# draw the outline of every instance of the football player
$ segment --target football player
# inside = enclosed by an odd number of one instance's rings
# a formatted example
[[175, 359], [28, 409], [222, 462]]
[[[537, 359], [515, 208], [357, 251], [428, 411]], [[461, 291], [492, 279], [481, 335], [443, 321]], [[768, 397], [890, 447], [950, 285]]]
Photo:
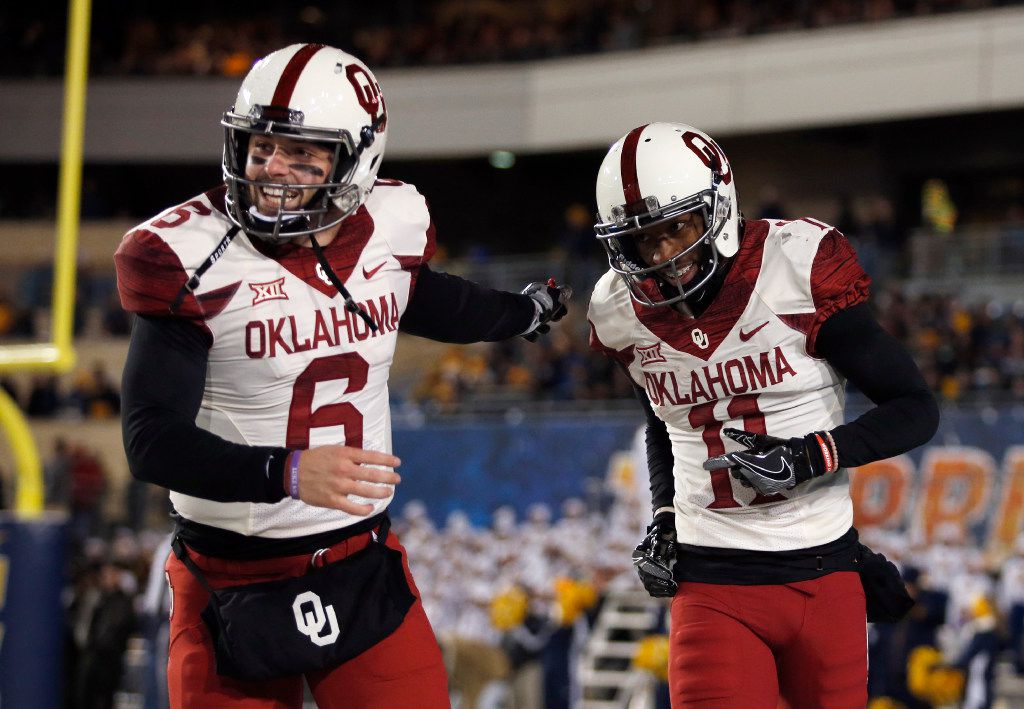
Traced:
[[[611, 266], [594, 288], [589, 311], [593, 347], [618, 361], [632, 380], [647, 416], [646, 443], [653, 501], [653, 523], [633, 556], [640, 578], [651, 595], [671, 597], [670, 684], [673, 706], [776, 708], [780, 695], [795, 707], [863, 707], [866, 703], [866, 598], [857, 569], [861, 554], [853, 521], [848, 468], [903, 453], [930, 440], [938, 425], [938, 406], [909, 354], [878, 325], [867, 304], [869, 280], [846, 239], [834, 228], [813, 219], [748, 221], [740, 215], [734, 171], [719, 145], [704, 132], [684, 124], [654, 123], [635, 128], [613, 145], [601, 165], [595, 188], [600, 218], [595, 231]], [[845, 381], [850, 380], [875, 403], [875, 408], [844, 425]]]
[[[301, 707], [304, 675], [320, 707], [448, 707], [446, 677], [440, 650], [416, 592], [401, 545], [387, 530], [388, 505], [400, 480], [390, 434], [388, 379], [399, 331], [447, 342], [493, 341], [520, 335], [534, 339], [564, 314], [571, 291], [552, 282], [530, 284], [522, 294], [492, 290], [429, 268], [436, 237], [424, 197], [411, 185], [377, 177], [386, 144], [389, 118], [383, 94], [372, 72], [358, 58], [328, 45], [289, 45], [257, 62], [242, 82], [233, 107], [224, 114], [223, 185], [189, 199], [126, 234], [115, 256], [121, 302], [136, 318], [123, 380], [125, 447], [133, 476], [168, 488], [175, 512], [177, 544], [165, 567], [173, 593], [168, 680], [172, 707]], [[392, 551], [411, 606], [393, 629], [350, 660], [282, 676], [274, 667], [291, 666], [290, 647], [312, 652], [350, 641], [326, 600], [301, 593], [271, 642], [222, 658], [221, 645], [230, 644], [230, 622], [215, 644], [201, 615], [216, 589], [301, 577], [312, 567], [329, 567], [378, 541]], [[358, 598], [355, 616], [372, 616], [378, 598]], [[245, 623], [272, 624], [271, 618], [241, 615]], [[241, 662], [248, 652], [258, 652], [258, 663]], [[227, 660], [240, 661], [242, 672], [232, 671]]]

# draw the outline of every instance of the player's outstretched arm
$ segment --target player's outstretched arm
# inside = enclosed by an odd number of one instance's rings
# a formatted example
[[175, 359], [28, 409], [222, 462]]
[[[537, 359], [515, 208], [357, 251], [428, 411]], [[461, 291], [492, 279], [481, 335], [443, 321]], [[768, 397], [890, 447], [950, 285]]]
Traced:
[[[561, 318], [564, 313], [553, 307], [545, 311], [530, 294], [514, 293], [488, 288], [454, 275], [433, 271], [425, 263], [416, 271], [416, 284], [407, 309], [401, 318], [400, 329], [406, 333], [438, 341], [465, 344], [475, 342], [509, 339], [536, 329], [539, 323]], [[563, 307], [568, 298], [564, 296], [555, 298]], [[567, 291], [566, 287], [555, 286], [556, 290]], [[547, 320], [542, 320], [544, 312], [548, 313]]]
[[368, 516], [373, 510], [373, 505], [352, 498], [385, 499], [394, 494], [394, 487], [402, 478], [390, 468], [398, 467], [401, 462], [396, 456], [380, 452], [338, 445], [328, 445], [291, 453], [285, 475], [288, 479], [294, 456], [298, 456], [297, 482], [299, 499], [310, 505], [336, 509], [358, 516]]

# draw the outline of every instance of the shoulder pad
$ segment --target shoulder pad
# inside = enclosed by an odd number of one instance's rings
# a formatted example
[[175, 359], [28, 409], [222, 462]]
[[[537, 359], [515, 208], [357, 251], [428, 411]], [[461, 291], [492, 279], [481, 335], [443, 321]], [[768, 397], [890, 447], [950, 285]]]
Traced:
[[[617, 274], [609, 269], [598, 281], [593, 291], [588, 311], [588, 318], [593, 329], [591, 346], [600, 349], [622, 350], [632, 345], [635, 316], [628, 289]], [[594, 337], [599, 341], [603, 348], [595, 346]]]
[[408, 259], [414, 257], [421, 263], [429, 261], [436, 249], [434, 230], [425, 198], [415, 186], [397, 181], [378, 179], [364, 205], [374, 221], [376, 233], [387, 241], [395, 255]]

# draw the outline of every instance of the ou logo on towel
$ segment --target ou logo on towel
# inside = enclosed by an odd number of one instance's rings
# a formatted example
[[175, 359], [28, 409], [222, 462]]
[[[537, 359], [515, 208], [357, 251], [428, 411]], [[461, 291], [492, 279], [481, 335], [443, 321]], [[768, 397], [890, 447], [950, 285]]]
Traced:
[[[329, 605], [325, 607], [317, 594], [311, 591], [307, 591], [296, 596], [292, 606], [297, 628], [302, 634], [307, 635], [314, 644], [321, 647], [334, 643], [340, 634], [335, 612], [333, 606]], [[326, 634], [321, 634], [325, 626], [328, 626]]]

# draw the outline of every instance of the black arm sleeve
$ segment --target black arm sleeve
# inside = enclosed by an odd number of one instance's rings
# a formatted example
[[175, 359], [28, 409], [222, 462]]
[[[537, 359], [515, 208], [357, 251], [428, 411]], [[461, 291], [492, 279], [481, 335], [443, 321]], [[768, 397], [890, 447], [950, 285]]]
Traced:
[[905, 348], [879, 325], [865, 302], [833, 314], [823, 323], [816, 340], [816, 351], [877, 405], [853, 421], [832, 430], [841, 465], [845, 467], [856, 466], [898, 455], [928, 442], [935, 435], [939, 420], [938, 406], [919, 369]]
[[529, 296], [491, 289], [453, 275], [433, 271], [425, 264], [419, 267], [416, 285], [408, 307], [401, 319], [400, 330], [406, 333], [438, 341], [463, 344], [482, 341], [495, 341], [510, 338], [523, 333], [531, 326], [535, 313], [534, 302]]
[[674, 460], [666, 424], [655, 415], [645, 391], [633, 382], [634, 393], [645, 413], [646, 419], [645, 441], [652, 499], [652, 512], [665, 507], [672, 507], [674, 503]]
[[134, 477], [186, 494], [215, 501], [276, 502], [285, 496], [283, 478], [284, 466], [289, 450], [282, 448], [249, 446], [230, 442], [198, 427], [195, 422], [205, 388], [209, 336], [194, 325], [179, 319], [138, 316], [135, 320], [122, 380], [122, 431], [129, 467]]

